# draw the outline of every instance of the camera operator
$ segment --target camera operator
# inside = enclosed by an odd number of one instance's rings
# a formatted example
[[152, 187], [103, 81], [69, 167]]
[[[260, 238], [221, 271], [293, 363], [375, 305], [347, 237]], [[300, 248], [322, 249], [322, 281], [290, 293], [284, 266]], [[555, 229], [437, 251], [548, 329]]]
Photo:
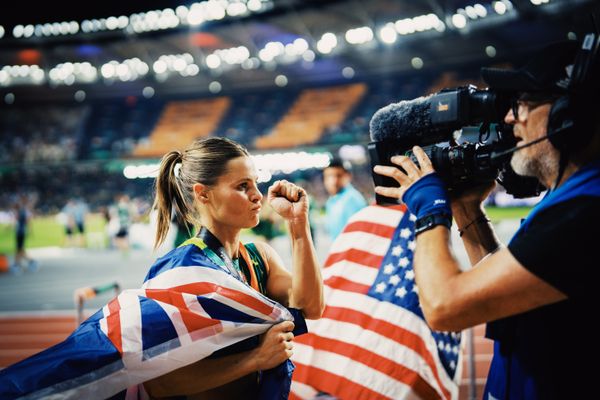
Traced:
[[[500, 244], [481, 204], [493, 188], [493, 184], [475, 187], [449, 198], [444, 184], [435, 171], [429, 158], [419, 146], [413, 149], [419, 165], [406, 156], [393, 156], [391, 162], [399, 167], [377, 165], [374, 173], [393, 178], [401, 187], [376, 187], [377, 194], [402, 200], [416, 217], [417, 244], [414, 265], [421, 304], [428, 323], [434, 330], [459, 330], [488, 322], [486, 336], [494, 340], [494, 354], [483, 399], [573, 399], [596, 397], [592, 372], [597, 348], [594, 333], [587, 323], [597, 312], [598, 297], [593, 293], [599, 265], [596, 250], [600, 220], [600, 116], [598, 78], [597, 42], [593, 41], [596, 46], [591, 52], [574, 42], [556, 43], [537, 53], [527, 65], [517, 70], [482, 69], [483, 78], [493, 91], [516, 93], [514, 104], [504, 117], [504, 122], [512, 125], [518, 146], [512, 155], [511, 166], [519, 175], [534, 176], [549, 189], [545, 198], [533, 209], [506, 248]], [[462, 272], [450, 248], [450, 228], [453, 217], [474, 269]], [[584, 81], [577, 87], [574, 78], [581, 80], [581, 66], [588, 68]]]

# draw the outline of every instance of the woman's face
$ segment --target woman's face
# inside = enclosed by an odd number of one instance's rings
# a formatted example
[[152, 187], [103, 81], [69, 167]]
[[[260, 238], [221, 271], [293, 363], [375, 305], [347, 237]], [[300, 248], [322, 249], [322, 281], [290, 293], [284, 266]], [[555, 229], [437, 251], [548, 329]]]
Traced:
[[259, 214], [261, 207], [261, 201], [263, 197], [258, 189], [257, 182], [258, 178], [255, 167], [250, 157], [242, 156], [230, 160], [226, 166], [226, 172], [218, 178], [217, 182], [208, 192], [209, 201], [206, 206], [211, 217], [214, 221], [232, 228], [251, 228], [256, 226], [259, 222]]

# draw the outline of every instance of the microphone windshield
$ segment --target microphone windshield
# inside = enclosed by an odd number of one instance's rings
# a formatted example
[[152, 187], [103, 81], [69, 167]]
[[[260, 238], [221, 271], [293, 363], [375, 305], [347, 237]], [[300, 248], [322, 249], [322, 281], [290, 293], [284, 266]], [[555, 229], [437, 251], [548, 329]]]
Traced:
[[412, 138], [421, 132], [426, 131], [432, 126], [430, 109], [432, 104], [428, 101], [431, 96], [426, 97], [420, 97], [413, 100], [403, 101], [390, 104], [378, 110], [371, 119], [370, 124], [370, 137], [372, 141], [389, 141], [407, 139]]

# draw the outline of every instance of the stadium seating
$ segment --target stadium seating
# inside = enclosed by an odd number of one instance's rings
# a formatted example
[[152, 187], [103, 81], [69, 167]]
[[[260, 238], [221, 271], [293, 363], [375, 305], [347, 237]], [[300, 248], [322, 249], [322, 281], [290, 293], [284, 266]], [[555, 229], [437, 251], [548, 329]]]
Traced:
[[106, 100], [93, 102], [91, 106], [92, 110], [85, 123], [85, 133], [79, 141], [79, 159], [83, 160], [90, 159], [111, 159], [129, 156], [140, 139], [147, 137], [154, 126], [159, 115], [164, 106], [164, 101], [154, 100], [139, 100], [133, 97], [133, 100], [125, 101]]
[[211, 135], [223, 117], [230, 105], [230, 99], [226, 97], [218, 97], [209, 99], [172, 101], [166, 105], [156, 125], [147, 139], [140, 141], [132, 153], [134, 157], [159, 157], [171, 150], [176, 149], [182, 150], [190, 144], [194, 139]]
[[256, 139], [254, 146], [258, 149], [287, 148], [302, 145], [314, 144], [319, 140], [326, 128], [341, 124], [353, 106], [359, 101], [366, 91], [366, 85], [362, 83], [314, 89], [307, 89], [303, 91], [287, 114], [277, 124], [270, 133]]

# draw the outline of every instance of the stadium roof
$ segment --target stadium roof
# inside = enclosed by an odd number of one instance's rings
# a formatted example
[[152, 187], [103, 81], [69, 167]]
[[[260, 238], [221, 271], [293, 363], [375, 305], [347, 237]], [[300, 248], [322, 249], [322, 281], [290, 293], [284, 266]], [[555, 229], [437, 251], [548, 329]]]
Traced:
[[195, 3], [167, 1], [126, 2], [122, 1], [89, 2], [84, 6], [74, 7], [65, 2], [51, 2], [53, 9], [37, 9], [33, 3], [12, 7], [0, 14], [0, 96], [10, 92], [21, 98], [72, 98], [75, 91], [84, 90], [92, 97], [140, 95], [146, 87], [151, 87], [159, 94], [212, 93], [217, 82], [223, 91], [291, 85], [309, 85], [434, 67], [441, 68], [476, 63], [487, 64], [518, 60], [530, 49], [545, 42], [580, 36], [592, 27], [590, 15], [596, 5], [594, 0], [507, 0], [496, 1], [432, 0], [427, 1], [289, 0], [214, 0]]

